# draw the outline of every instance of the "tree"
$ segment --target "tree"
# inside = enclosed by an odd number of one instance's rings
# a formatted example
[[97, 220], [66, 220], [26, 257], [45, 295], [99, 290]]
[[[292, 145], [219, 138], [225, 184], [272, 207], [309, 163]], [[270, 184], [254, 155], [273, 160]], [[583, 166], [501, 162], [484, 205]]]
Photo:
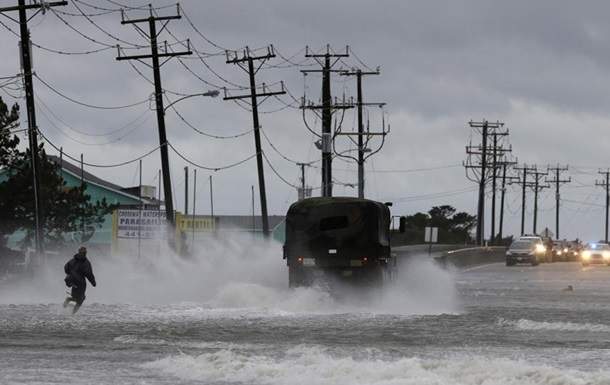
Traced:
[[450, 243], [471, 241], [470, 233], [472, 229], [476, 224], [476, 217], [465, 212], [459, 212], [453, 207], [449, 205], [444, 205], [440, 206], [435, 206], [426, 213], [419, 212], [405, 217], [405, 221], [406, 233], [412, 243], [419, 243], [424, 241], [424, 228], [430, 226], [439, 228], [439, 241]]
[[[57, 247], [66, 241], [66, 233], [79, 233], [79, 241], [84, 242], [91, 238], [97, 228], [103, 223], [103, 217], [113, 209], [104, 200], [92, 203], [90, 196], [86, 194], [86, 186], [68, 187], [63, 179], [58, 165], [47, 158], [43, 143], [39, 148], [41, 204], [44, 210], [42, 225], [45, 245], [53, 247]], [[10, 127], [14, 128], [18, 121], [18, 107], [14, 106], [10, 113], [0, 98], [0, 143], [3, 149], [0, 159], [0, 248], [5, 248], [7, 237], [20, 230], [26, 234], [21, 243], [22, 248], [30, 245], [34, 235], [35, 222], [31, 162], [31, 155], [29, 150], [21, 152], [17, 149], [18, 139], [10, 133]]]

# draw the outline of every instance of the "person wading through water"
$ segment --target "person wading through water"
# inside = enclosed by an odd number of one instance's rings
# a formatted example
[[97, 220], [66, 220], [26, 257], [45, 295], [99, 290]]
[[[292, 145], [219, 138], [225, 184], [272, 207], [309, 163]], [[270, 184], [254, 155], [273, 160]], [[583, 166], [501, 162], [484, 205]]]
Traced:
[[92, 269], [91, 264], [86, 256], [88, 250], [84, 247], [80, 247], [77, 254], [65, 264], [64, 269], [66, 275], [65, 280], [66, 285], [71, 288], [71, 296], [65, 299], [63, 306], [66, 307], [70, 301], [76, 302], [73, 310], [73, 314], [77, 312], [85, 299], [86, 283], [85, 277], [95, 288], [96, 282]]

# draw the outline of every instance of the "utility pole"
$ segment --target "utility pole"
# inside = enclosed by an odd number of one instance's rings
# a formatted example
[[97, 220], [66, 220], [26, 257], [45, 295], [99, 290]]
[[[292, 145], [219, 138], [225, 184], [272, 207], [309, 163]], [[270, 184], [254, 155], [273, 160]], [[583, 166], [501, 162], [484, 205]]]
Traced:
[[251, 188], [251, 197], [252, 203], [251, 201], [252, 207], [252, 227], [253, 235], [254, 235], [256, 230], [255, 213], [255, 200], [254, 185], [252, 185]]
[[[165, 49], [161, 52], [159, 52], [158, 36], [165, 28], [170, 21], [180, 19], [180, 9], [178, 4], [176, 15], [168, 16], [155, 16], [151, 5], [150, 8], [150, 16], [146, 18], [134, 19], [129, 20], [125, 18], [124, 12], [120, 11], [122, 16], [121, 25], [132, 24], [138, 32], [147, 37], [150, 41], [151, 54], [147, 54], [126, 56], [121, 56], [121, 50], [119, 45], [117, 45], [118, 53], [116, 60], [120, 61], [125, 60], [137, 60], [149, 66], [143, 59], [152, 59], [152, 66], [154, 78], [156, 109], [160, 147], [161, 161], [163, 176], [164, 193], [166, 217], [167, 222], [172, 228], [175, 223], [171, 179], [168, 152], [168, 144], [165, 125], [165, 110], [163, 104], [163, 91], [161, 79], [160, 67], [173, 57], [187, 55], [191, 55], [190, 45], [190, 41], [187, 40], [187, 50], [180, 52], [169, 52], [167, 46], [167, 42], [165, 42]], [[147, 33], [137, 25], [141, 23], [147, 23], [149, 32]], [[162, 28], [157, 32], [156, 22], [164, 22]], [[163, 63], [159, 63], [159, 58], [167, 58]]]
[[322, 110], [321, 118], [322, 124], [321, 146], [322, 158], [322, 176], [321, 195], [324, 197], [332, 197], [332, 142], [333, 138], [332, 131], [332, 115], [336, 110], [349, 108], [353, 108], [353, 105], [347, 105], [339, 103], [333, 103], [331, 92], [331, 72], [344, 72], [340, 70], [333, 70], [334, 65], [340, 60], [345, 57], [349, 57], [349, 47], [346, 47], [345, 53], [332, 53], [329, 45], [327, 45], [325, 53], [309, 53], [309, 47], [306, 47], [305, 58], [314, 58], [323, 69], [300, 70], [303, 74], [314, 73], [312, 72], [322, 73], [322, 105], [316, 105], [311, 102], [306, 104], [304, 98], [302, 102], [301, 109], [318, 110]]
[[305, 167], [309, 165], [309, 163], [297, 163], [301, 170], [301, 176], [300, 180], [301, 180], [300, 194], [298, 190], [297, 192], [298, 198], [299, 200], [304, 199], [306, 198], [306, 194], [305, 191], [306, 187], [305, 176]]
[[521, 185], [522, 189], [521, 215], [521, 236], [525, 235], [525, 218], [526, 196], [526, 191], [527, 187], [533, 187], [533, 183], [528, 181], [528, 175], [532, 172], [536, 171], [536, 167], [529, 167], [525, 164], [521, 167], [514, 167], [514, 171], [521, 172], [521, 175], [512, 179], [508, 184], [517, 184]]
[[495, 131], [491, 133], [493, 139], [492, 152], [492, 196], [491, 219], [491, 243], [494, 244], [496, 236], [495, 226], [496, 220], [496, 193], [497, 187], [496, 182], [497, 176], [497, 172], [499, 165], [499, 156], [504, 156], [506, 152], [512, 151], [509, 147], [509, 149], [498, 148], [498, 136], [508, 136], [508, 130], [505, 131]]
[[[195, 234], [195, 227], [196, 205], [196, 198], [197, 176], [197, 170], [196, 168], [192, 171], [194, 171], [193, 182], [193, 201], [192, 222], [192, 249], [194, 252]], [[188, 214], [185, 210], [185, 215], [189, 215]]]
[[184, 207], [184, 214], [187, 215], [188, 215], [188, 187], [189, 173], [188, 166], [186, 166], [184, 167], [185, 179], [185, 187], [184, 192], [185, 190]]
[[[43, 226], [44, 218], [44, 209], [42, 205], [40, 182], [40, 164], [38, 152], [38, 129], [36, 121], [34, 94], [32, 75], [33, 75], [32, 65], [30, 33], [28, 27], [28, 21], [42, 11], [43, 13], [52, 7], [68, 5], [67, 1], [44, 2], [27, 4], [25, 0], [18, 0], [18, 5], [0, 8], [0, 13], [12, 20], [20, 26], [20, 35], [21, 39], [20, 44], [22, 68], [26, 100], [27, 117], [28, 125], [28, 137], [30, 153], [30, 165], [32, 172], [32, 178], [35, 226], [35, 246], [36, 252], [39, 256], [43, 254], [44, 242]], [[13, 11], [18, 11], [18, 20], [3, 13]], [[36, 9], [35, 14], [28, 18], [26, 10]]]
[[141, 256], [141, 236], [142, 214], [143, 207], [142, 192], [142, 159], [140, 159], [139, 162], [139, 187], [138, 191], [139, 207], [138, 230], [138, 260]]
[[356, 104], [357, 108], [358, 128], [358, 157], [357, 161], [358, 167], [358, 198], [364, 198], [364, 193], [365, 181], [364, 174], [365, 152], [366, 146], [364, 142], [364, 136], [367, 135], [367, 143], [371, 133], [365, 133], [364, 129], [363, 114], [363, 106], [372, 105], [382, 107], [386, 104], [384, 103], [363, 103], [362, 82], [362, 77], [369, 75], [378, 75], [380, 74], [379, 70], [366, 72], [359, 69], [340, 73], [344, 76], [356, 76], [357, 84], [357, 100]]
[[549, 185], [544, 185], [540, 184], [540, 182], [544, 176], [548, 175], [548, 172], [541, 172], [536, 169], [532, 173], [534, 180], [534, 200], [533, 231], [533, 235], [537, 234], [537, 224], [538, 202], [538, 198], [539, 192], [545, 188], [549, 188]]
[[605, 188], [606, 192], [605, 219], [605, 242], [608, 243], [609, 235], [608, 237], [609, 231], [609, 218], [610, 196], [610, 170], [601, 170], [597, 172], [605, 177], [605, 180], [595, 182], [596, 186], [602, 186]]
[[[275, 57], [272, 44], [266, 48], [264, 53], [260, 54], [253, 52], [247, 47], [243, 50], [242, 55], [237, 51], [226, 51], [226, 63], [238, 65], [241, 68], [249, 75], [250, 85], [250, 94], [243, 95], [229, 96], [225, 87], [224, 92], [224, 100], [231, 100], [250, 99], [252, 110], [253, 123], [257, 165], [261, 210], [263, 225], [263, 233], [265, 237], [270, 237], [265, 184], [263, 164], [263, 154], [261, 146], [259, 118], [258, 113], [258, 97], [266, 98], [272, 96], [285, 94], [284, 85], [281, 81], [281, 91], [275, 91], [268, 90], [264, 82], [262, 85], [262, 91], [258, 92], [255, 80], [255, 76], [265, 62]], [[256, 69], [253, 63], [260, 62]]]
[[212, 220], [214, 217], [214, 208], [213, 189], [213, 176], [211, 175], [209, 176], [210, 194], [210, 200], [211, 214]]
[[505, 203], [506, 187], [507, 181], [516, 180], [512, 177], [507, 177], [507, 168], [516, 164], [516, 162], [506, 161], [506, 160], [501, 163], [502, 169], [502, 175], [501, 194], [500, 213], [498, 234], [498, 238], [501, 242], [503, 238], [503, 233], [504, 211]]
[[504, 212], [504, 208], [506, 189], [506, 177], [507, 165], [505, 162], [502, 166], [502, 179], [501, 192], [500, 213], [498, 235], [499, 242], [502, 242], [503, 238], [503, 228]]
[[551, 183], [555, 184], [555, 199], [556, 197], [555, 224], [556, 233], [555, 235], [556, 239], [560, 239], [559, 232], [559, 219], [560, 197], [560, 184], [567, 183], [571, 183], [571, 176], [566, 179], [561, 179], [560, 176], [561, 172], [568, 171], [568, 166], [564, 167], [557, 166], [555, 167], [548, 167], [548, 173], [554, 173], [554, 179], [546, 179], [545, 183]]
[[[489, 135], [497, 131], [503, 127], [505, 123], [497, 122], [490, 122], [484, 120], [479, 122], [470, 121], [469, 126], [481, 133], [481, 146], [475, 146], [470, 145], [466, 147], [466, 152], [468, 156], [467, 160], [463, 164], [467, 172], [467, 177], [479, 185], [477, 217], [476, 242], [479, 245], [484, 245], [485, 240], [484, 233], [485, 201], [485, 193], [486, 183], [489, 178], [489, 169], [488, 160], [490, 149], [487, 143]], [[469, 170], [473, 175], [468, 174]]]

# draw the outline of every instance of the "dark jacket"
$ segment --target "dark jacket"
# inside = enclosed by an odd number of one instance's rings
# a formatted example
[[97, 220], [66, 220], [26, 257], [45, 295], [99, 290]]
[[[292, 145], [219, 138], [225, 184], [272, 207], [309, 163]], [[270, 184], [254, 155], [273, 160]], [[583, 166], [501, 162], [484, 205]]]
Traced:
[[91, 265], [85, 255], [81, 254], [76, 254], [72, 259], [65, 264], [64, 269], [66, 276], [66, 284], [71, 283], [69, 286], [75, 287], [84, 292], [86, 288], [86, 282], [85, 277], [95, 288], [96, 284], [95, 278], [93, 274]]

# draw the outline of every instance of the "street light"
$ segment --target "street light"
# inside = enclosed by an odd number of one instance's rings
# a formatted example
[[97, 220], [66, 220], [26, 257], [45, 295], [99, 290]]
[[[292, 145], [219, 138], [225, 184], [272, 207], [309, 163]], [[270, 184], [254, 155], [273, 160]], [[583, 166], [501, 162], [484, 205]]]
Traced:
[[187, 95], [175, 100], [164, 108], [164, 112], [169, 108], [175, 104], [186, 99], [197, 96], [203, 96], [215, 98], [215, 97], [219, 96], [220, 92], [217, 90], [212, 90], [206, 92]]

